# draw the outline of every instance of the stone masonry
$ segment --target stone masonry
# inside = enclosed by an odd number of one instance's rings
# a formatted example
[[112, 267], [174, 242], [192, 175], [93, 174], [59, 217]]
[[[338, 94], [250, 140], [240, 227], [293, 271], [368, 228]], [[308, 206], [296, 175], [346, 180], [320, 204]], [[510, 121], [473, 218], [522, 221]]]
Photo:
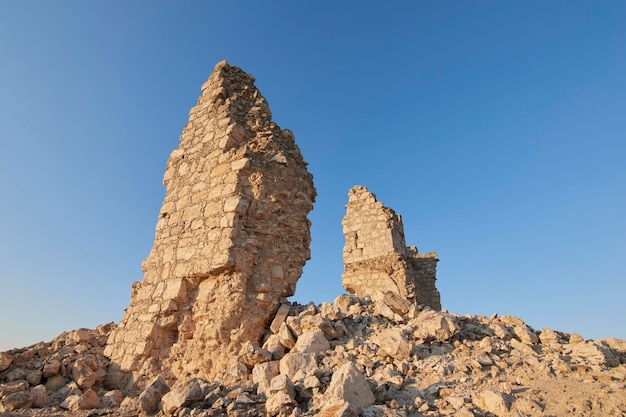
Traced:
[[209, 79], [202, 87], [202, 94], [190, 115], [180, 139], [180, 145], [170, 155], [163, 181], [166, 187], [166, 194], [157, 222], [154, 246], [142, 266], [144, 280], [133, 284], [131, 302], [121, 322], [109, 337], [105, 354], [124, 371], [132, 371], [137, 385], [145, 385], [147, 378], [158, 374], [173, 382], [195, 376], [212, 379], [236, 365], [237, 355], [245, 341], [260, 344], [268, 322], [286, 297], [293, 295], [304, 264], [310, 257], [310, 223], [306, 216], [312, 209], [316, 194], [312, 179], [291, 132], [272, 122], [268, 103], [254, 85], [254, 77], [223, 61], [218, 63]]
[[349, 193], [349, 201], [346, 207], [346, 215], [343, 220], [343, 230], [346, 240], [343, 252], [344, 270], [342, 277], [343, 286], [347, 291], [360, 297], [374, 294], [378, 291], [392, 291], [404, 298], [437, 310], [441, 310], [440, 295], [435, 285], [437, 256], [436, 252], [419, 254], [415, 246], [406, 246], [401, 216], [377, 201], [375, 195], [362, 186], [354, 186]]

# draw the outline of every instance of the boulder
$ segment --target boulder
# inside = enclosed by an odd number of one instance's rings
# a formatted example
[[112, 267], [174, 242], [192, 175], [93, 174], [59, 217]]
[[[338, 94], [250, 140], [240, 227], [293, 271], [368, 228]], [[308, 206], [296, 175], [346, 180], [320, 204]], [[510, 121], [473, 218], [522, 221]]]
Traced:
[[407, 360], [411, 354], [413, 346], [407, 339], [399, 328], [393, 328], [384, 330], [373, 337], [373, 342], [377, 344], [383, 352], [395, 359], [400, 361]]
[[280, 392], [282, 392], [286, 394], [293, 399], [295, 396], [295, 390], [293, 384], [287, 375], [282, 374], [276, 376], [272, 379], [270, 383], [269, 390], [270, 395]]
[[333, 304], [330, 304], [324, 301], [320, 306], [320, 314], [323, 318], [334, 321], [341, 319], [343, 315], [340, 309]]
[[287, 349], [291, 349], [295, 346], [296, 340], [294, 336], [289, 328], [286, 323], [282, 323], [277, 334], [279, 342]]
[[17, 380], [19, 381], [14, 381], [2, 384], [0, 384], [0, 397], [12, 394], [12, 393], [21, 392], [28, 390], [29, 386], [28, 382], [23, 380]]
[[59, 375], [55, 375], [50, 378], [48, 378], [45, 385], [49, 393], [51, 393], [58, 390], [63, 387], [64, 387], [67, 382], [67, 381], [63, 376]]
[[238, 358], [239, 362], [245, 365], [250, 369], [251, 369], [256, 365], [260, 363], [265, 362], [272, 360], [272, 354], [266, 350], [259, 347], [248, 341], [243, 344], [243, 345], [239, 353]]
[[398, 294], [394, 292], [390, 291], [380, 291], [372, 297], [375, 301], [379, 301], [383, 303], [389, 307], [393, 312], [401, 316], [406, 315], [409, 310], [411, 305], [407, 299], [402, 297]]
[[70, 395], [69, 395], [61, 402], [60, 407], [71, 411], [78, 411], [79, 409], [78, 402], [80, 399], [80, 395], [74, 394]]
[[257, 386], [257, 393], [263, 393], [267, 394], [269, 389], [270, 383], [272, 379], [279, 374], [280, 368], [279, 361], [270, 361], [268, 362], [260, 363], [255, 366], [252, 371], [252, 380]]
[[280, 306], [270, 325], [270, 329], [273, 333], [277, 333], [287, 317], [289, 313], [291, 305], [287, 303], [280, 304]]
[[86, 360], [82, 359], [82, 358], [73, 363], [72, 370], [72, 378], [78, 385], [82, 389], [90, 388], [94, 385], [97, 379], [97, 374], [89, 365]]
[[164, 379], [160, 376], [154, 378], [139, 396], [139, 407], [145, 412], [151, 414], [156, 412], [159, 410], [162, 397], [171, 390]]
[[48, 378], [52, 377], [58, 374], [60, 370], [61, 366], [61, 362], [57, 360], [51, 362], [44, 365], [43, 370], [43, 377]]
[[8, 395], [0, 399], [0, 411], [5, 412], [9, 412], [20, 409], [25, 409], [30, 408], [33, 403], [34, 399], [32, 393], [25, 391], [20, 392], [16, 392]]
[[267, 338], [262, 347], [265, 350], [271, 353], [272, 359], [276, 360], [280, 360], [285, 353], [285, 347], [281, 344], [280, 339], [277, 334], [270, 334]]
[[34, 370], [30, 369], [32, 370], [27, 370], [25, 380], [32, 386], [40, 385], [38, 384], [41, 382], [42, 376], [42, 372], [38, 370]]
[[101, 400], [101, 404], [103, 408], [115, 408], [119, 407], [123, 400], [123, 393], [119, 390], [112, 390], [107, 392], [102, 396]]
[[185, 383], [177, 386], [163, 396], [161, 400], [162, 408], [163, 412], [167, 415], [172, 415], [178, 408], [185, 407], [204, 398], [201, 386], [197, 378], [193, 378]]
[[449, 339], [454, 335], [460, 331], [460, 327], [456, 323], [450, 315], [430, 310], [425, 310], [419, 314], [415, 321], [415, 329], [414, 333], [415, 337], [428, 341], [445, 341]]
[[472, 401], [476, 406], [497, 416], [507, 416], [511, 405], [512, 397], [501, 392], [490, 390], [485, 390], [475, 393], [472, 397]]
[[[79, 398], [77, 402], [78, 410], [83, 410], [96, 409], [100, 408], [100, 402], [99, 398], [97, 394], [94, 390], [90, 388], [85, 391]], [[75, 409], [71, 411], [76, 411]]]
[[315, 331], [306, 331], [299, 336], [296, 343], [290, 352], [299, 353], [320, 352], [329, 349], [330, 345], [324, 334], [320, 329]]
[[32, 406], [38, 408], [42, 408], [48, 406], [50, 403], [50, 398], [46, 389], [45, 385], [38, 385], [31, 388], [30, 392], [33, 398]]
[[351, 361], [340, 367], [334, 372], [329, 386], [324, 395], [325, 403], [331, 404], [340, 401], [344, 401], [360, 410], [374, 404], [375, 398], [366, 378]]
[[297, 406], [297, 404], [294, 398], [283, 392], [278, 392], [271, 395], [267, 398], [265, 405], [266, 411], [268, 416], [286, 415], [290, 415], [293, 408]]
[[305, 375], [311, 373], [318, 368], [315, 356], [313, 353], [287, 353], [280, 361], [279, 367], [280, 373], [286, 375], [292, 380], [296, 373], [299, 371], [303, 372]]
[[8, 353], [4, 352], [0, 352], [0, 372], [4, 371], [9, 368], [13, 361], [13, 356]]
[[21, 368], [16, 368], [6, 374], [6, 379], [9, 383], [10, 382], [21, 380], [26, 380], [26, 377], [27, 373], [25, 369]]
[[543, 328], [539, 336], [539, 341], [540, 339], [541, 344], [546, 345], [554, 344], [559, 342], [560, 338], [557, 333], [552, 330], [547, 328]]
[[611, 349], [606, 347], [599, 343], [595, 342], [584, 342], [571, 345], [571, 355], [583, 358], [590, 364], [608, 367], [614, 367], [619, 366], [620, 362], [619, 359]]

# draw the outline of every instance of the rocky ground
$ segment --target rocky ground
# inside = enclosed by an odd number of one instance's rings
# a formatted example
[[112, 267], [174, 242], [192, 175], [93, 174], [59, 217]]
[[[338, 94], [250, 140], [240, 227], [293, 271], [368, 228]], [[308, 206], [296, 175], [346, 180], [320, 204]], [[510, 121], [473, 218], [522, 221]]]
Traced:
[[135, 416], [141, 414], [190, 416], [424, 416], [626, 416], [626, 341], [611, 338], [598, 341], [586, 341], [578, 335], [545, 329], [538, 331], [512, 316], [463, 316], [411, 306], [392, 293], [377, 293], [372, 299], [341, 295], [332, 304], [310, 305], [282, 304], [260, 347], [250, 343], [243, 346], [237, 362], [219, 381], [205, 381], [194, 378], [180, 382], [157, 378], [145, 387], [124, 387], [118, 373], [103, 352], [112, 323], [90, 330], [82, 329], [64, 333], [50, 342], [0, 353], [0, 411], [2, 415], [57, 416]]

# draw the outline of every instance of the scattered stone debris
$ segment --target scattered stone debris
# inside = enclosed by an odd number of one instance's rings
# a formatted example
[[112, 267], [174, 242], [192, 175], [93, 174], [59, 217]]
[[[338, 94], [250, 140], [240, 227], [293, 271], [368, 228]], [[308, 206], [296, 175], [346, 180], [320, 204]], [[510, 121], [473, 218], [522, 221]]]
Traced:
[[[283, 321], [276, 331], [266, 328], [261, 345], [248, 343], [231, 370], [238, 382], [224, 383], [226, 378], [211, 380], [194, 377], [170, 385], [161, 377], [153, 378], [142, 392], [119, 389], [111, 361], [102, 352], [113, 323], [91, 331], [83, 329], [63, 334], [52, 341], [1, 353], [12, 362], [0, 374], [0, 411], [23, 415], [52, 416], [98, 409], [98, 415], [125, 416], [143, 414], [182, 416], [333, 416], [337, 415], [388, 416], [623, 416], [626, 409], [626, 342], [618, 339], [584, 340], [577, 335], [547, 329], [535, 330], [516, 317], [463, 316], [451, 313], [434, 311], [423, 305], [412, 306], [405, 314], [390, 319], [380, 314], [380, 301], [343, 295], [333, 302], [316, 305], [282, 304], [276, 318]], [[280, 331], [289, 333], [296, 344], [281, 343]]]

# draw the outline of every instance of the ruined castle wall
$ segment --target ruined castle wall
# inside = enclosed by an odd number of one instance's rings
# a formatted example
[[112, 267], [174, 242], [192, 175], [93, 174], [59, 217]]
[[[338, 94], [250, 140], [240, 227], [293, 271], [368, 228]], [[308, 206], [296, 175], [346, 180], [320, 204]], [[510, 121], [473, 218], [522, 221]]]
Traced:
[[385, 207], [364, 186], [354, 186], [349, 193], [349, 200], [346, 206], [346, 215], [342, 222], [346, 241], [343, 252], [344, 270], [342, 277], [343, 287], [349, 292], [361, 297], [374, 294], [378, 291], [392, 291], [413, 302], [428, 305], [432, 308], [441, 309], [439, 295], [435, 286], [437, 254], [418, 254], [416, 247], [406, 247], [402, 218], [391, 209]]
[[311, 176], [290, 131], [282, 129], [272, 121], [268, 104], [255, 86], [254, 77], [224, 62], [218, 64], [210, 78], [202, 87], [202, 94], [190, 115], [180, 139], [180, 145], [170, 155], [163, 181], [166, 186], [166, 195], [157, 222], [154, 246], [142, 266], [145, 279], [133, 285], [131, 302], [122, 321], [109, 338], [106, 354], [124, 370], [140, 375], [160, 373], [175, 379], [197, 376], [211, 378], [223, 372], [231, 363], [243, 342], [259, 340], [270, 317], [285, 298], [293, 294], [304, 264], [309, 257], [310, 223], [307, 217], [316, 195]]

